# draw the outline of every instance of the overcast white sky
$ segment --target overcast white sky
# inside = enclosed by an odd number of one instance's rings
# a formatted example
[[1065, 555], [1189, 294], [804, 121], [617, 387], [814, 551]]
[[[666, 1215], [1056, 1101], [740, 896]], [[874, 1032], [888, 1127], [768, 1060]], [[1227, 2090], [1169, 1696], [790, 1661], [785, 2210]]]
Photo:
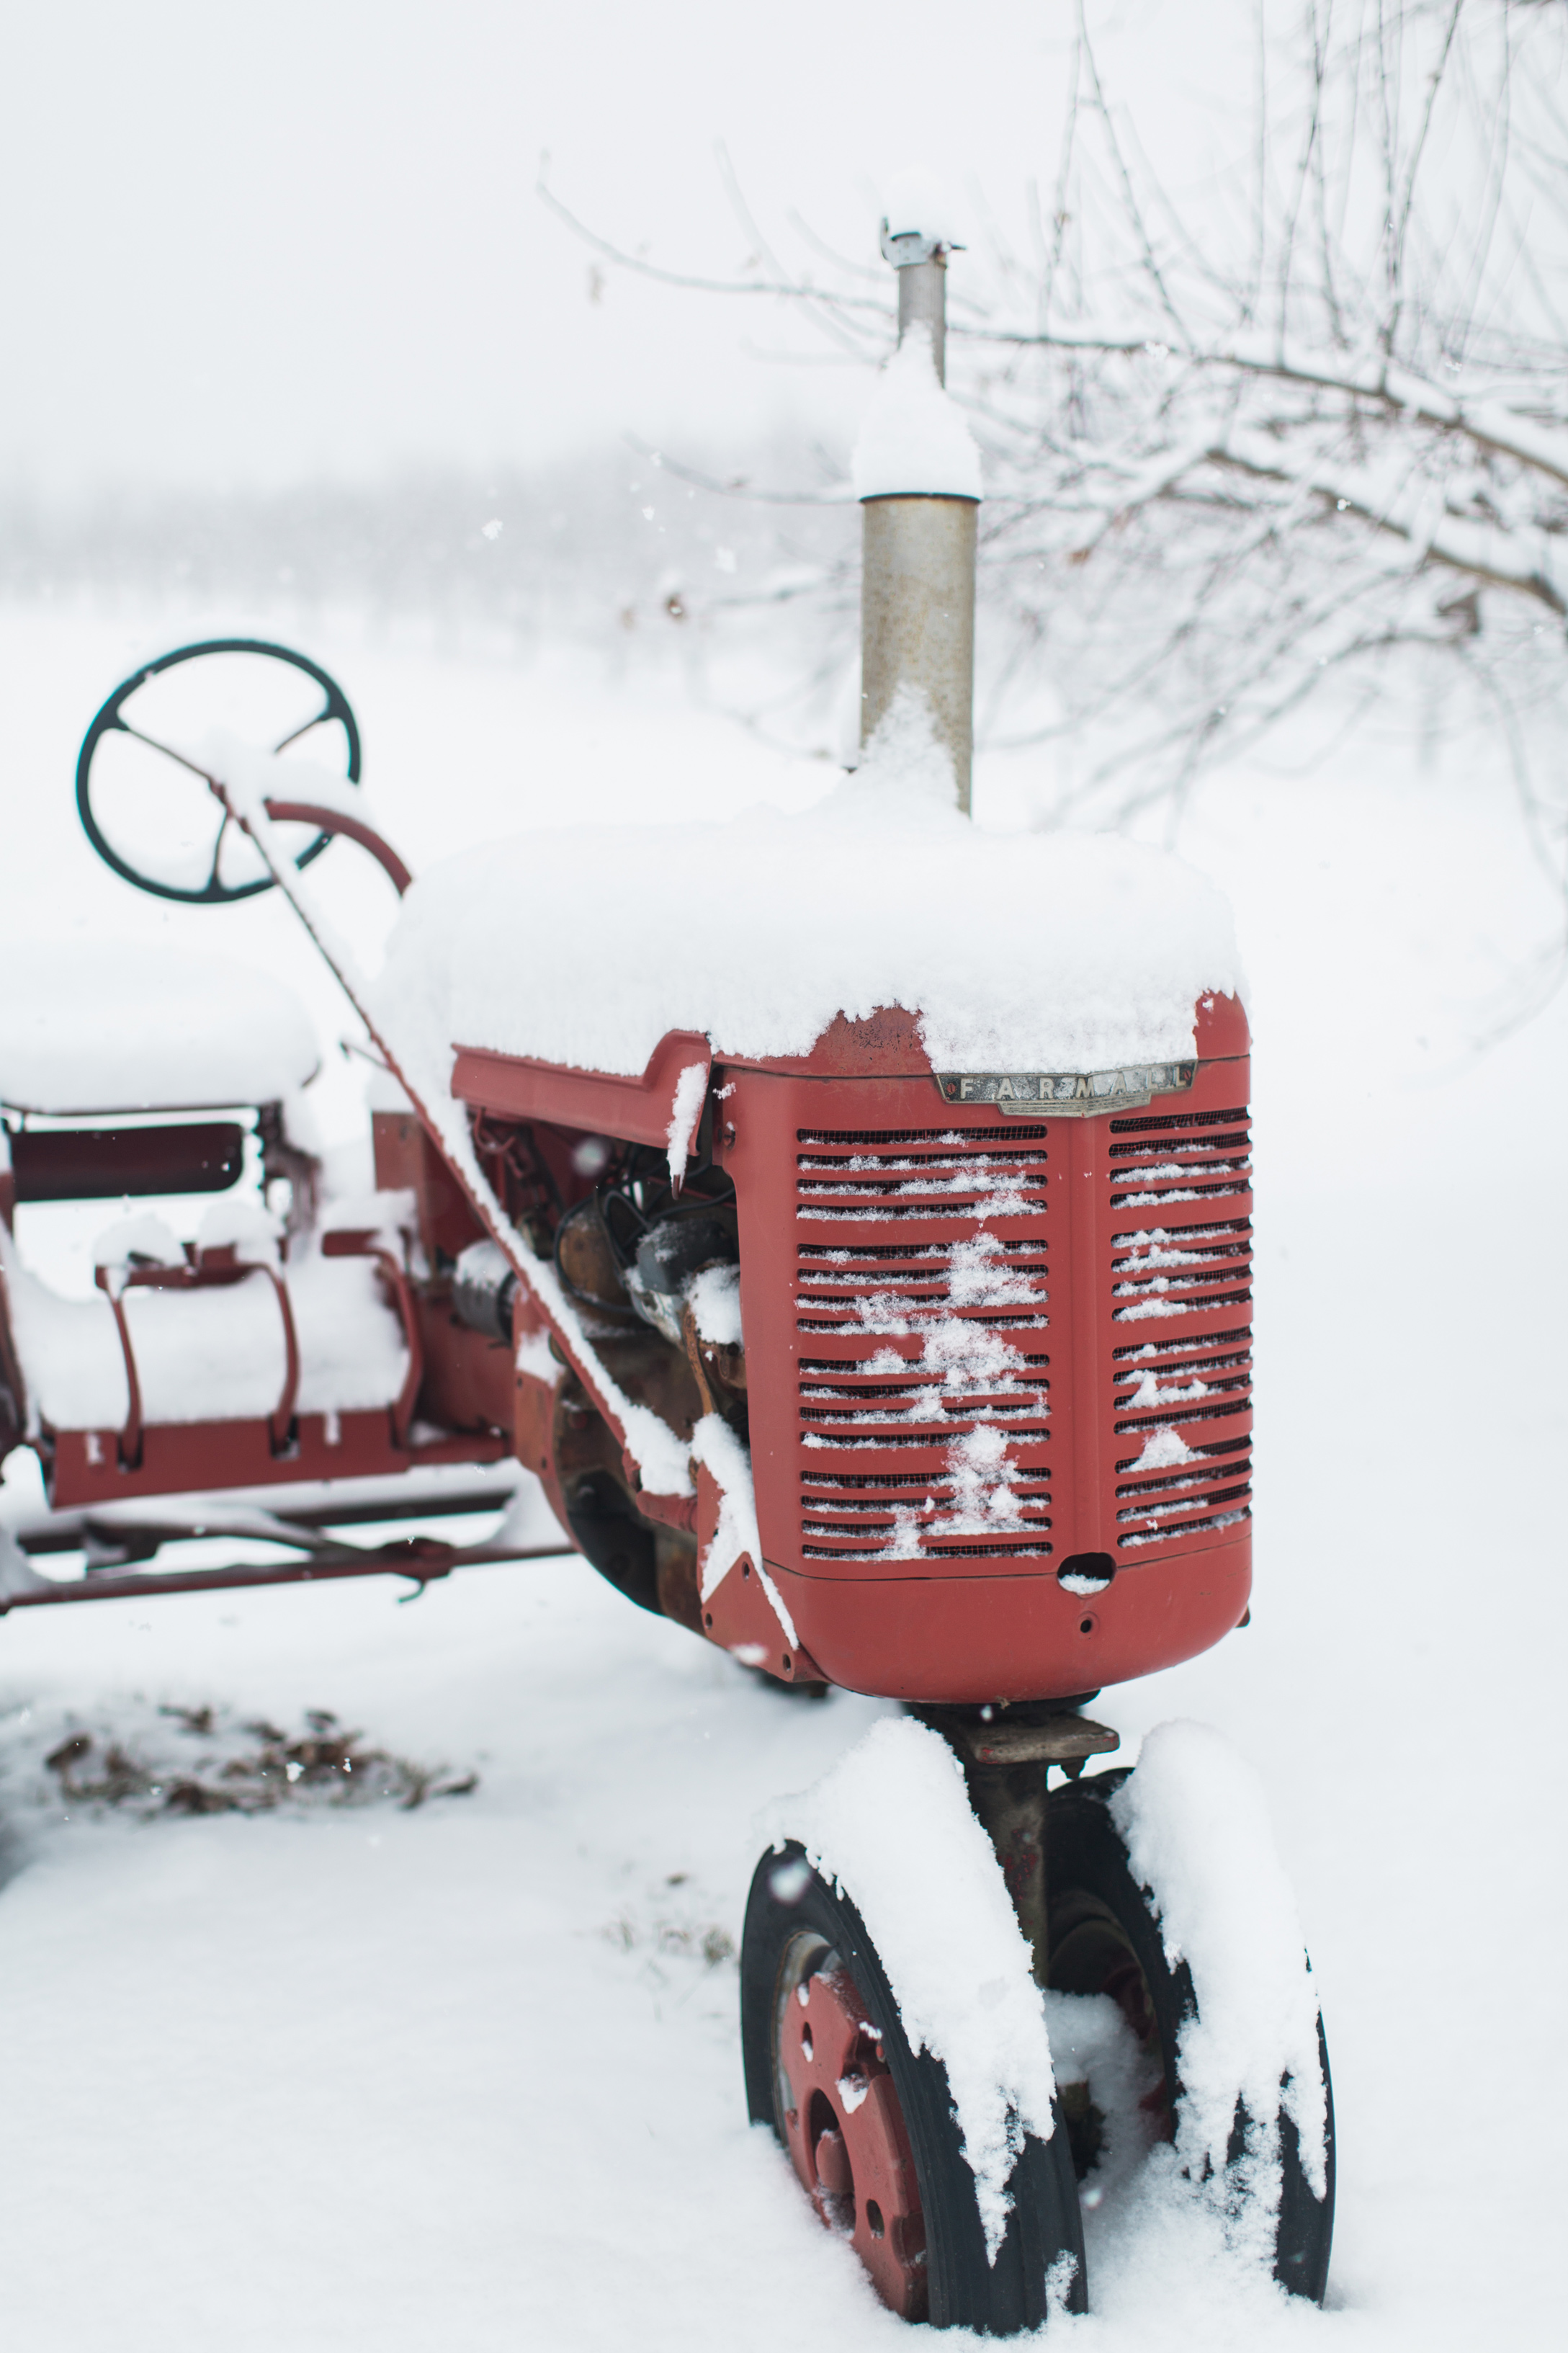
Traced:
[[[792, 206], [830, 238], [873, 259], [879, 185], [910, 162], [930, 162], [1016, 220], [1026, 183], [1053, 172], [1073, 0], [972, 0], [963, 12], [932, 0], [806, 0], [766, 11], [722, 0], [0, 0], [5, 57], [0, 101], [0, 485], [79, 491], [108, 481], [259, 484], [329, 473], [374, 477], [408, 461], [511, 462], [568, 451], [630, 430], [692, 444], [804, 416], [847, 438], [865, 380], [826, 364], [780, 369], [758, 353], [803, 338], [774, 310], [667, 293], [612, 273], [593, 302], [589, 256], [531, 193], [542, 148], [560, 195], [616, 237], [670, 263], [732, 272], [749, 253], [712, 160], [721, 138], [771, 235], [789, 244]], [[1211, 91], [1226, 71], [1226, 0], [1104, 0], [1117, 73], [1156, 101]]]

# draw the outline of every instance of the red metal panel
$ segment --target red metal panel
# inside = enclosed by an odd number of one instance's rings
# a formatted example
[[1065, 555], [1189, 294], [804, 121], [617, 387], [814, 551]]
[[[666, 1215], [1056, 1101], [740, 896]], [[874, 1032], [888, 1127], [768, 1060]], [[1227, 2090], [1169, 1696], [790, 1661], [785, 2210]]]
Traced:
[[682, 1071], [696, 1062], [708, 1069], [711, 1051], [707, 1038], [698, 1033], [670, 1032], [660, 1041], [642, 1075], [636, 1078], [584, 1071], [478, 1049], [458, 1049], [451, 1092], [456, 1098], [497, 1115], [529, 1122], [546, 1122], [644, 1145], [667, 1145], [676, 1087]]
[[54, 1508], [63, 1509], [150, 1496], [304, 1481], [384, 1475], [421, 1464], [500, 1460], [509, 1450], [504, 1438], [476, 1432], [428, 1446], [400, 1451], [393, 1445], [390, 1413], [384, 1409], [332, 1416], [330, 1443], [327, 1416], [306, 1413], [298, 1417], [296, 1442], [283, 1454], [273, 1453], [266, 1419], [145, 1426], [142, 1461], [134, 1471], [120, 1467], [117, 1431], [63, 1430], [54, 1435], [50, 1497]]
[[372, 1117], [375, 1179], [378, 1188], [390, 1191], [410, 1188], [416, 1191], [421, 1243], [433, 1264], [456, 1256], [485, 1233], [467, 1197], [416, 1113], [376, 1111]]
[[[830, 1677], [857, 1688], [911, 1698], [1058, 1696], [1155, 1670], [1207, 1648], [1241, 1618], [1249, 1587], [1250, 1366], [1250, 1188], [1244, 1054], [1202, 1063], [1191, 1089], [1121, 1113], [1028, 1123], [984, 1104], [945, 1105], [931, 1077], [858, 1077], [831, 1076], [732, 1067], [720, 1153], [737, 1187], [752, 1460], [764, 1553], [806, 1647]], [[957, 1527], [966, 1456], [988, 1448], [1003, 1459], [1012, 1500], [994, 1525]], [[1220, 999], [1199, 1019], [1201, 1042], [1246, 1045], [1241, 1008]], [[1115, 1581], [1091, 1596], [1059, 1585], [1058, 1570], [1082, 1555], [1098, 1556]], [[966, 1379], [944, 1378], [933, 1355], [972, 1358]]]
[[730, 1066], [764, 1069], [774, 1074], [793, 1074], [815, 1079], [852, 1078], [878, 1081], [906, 1077], [926, 1079], [931, 1067], [920, 1036], [918, 1017], [899, 1007], [877, 1008], [869, 1017], [851, 1021], [840, 1011], [806, 1056], [769, 1058], [747, 1062], [742, 1057]]
[[886, 1697], [950, 1704], [1074, 1696], [1150, 1673], [1203, 1653], [1237, 1625], [1247, 1607], [1250, 1585], [1250, 1546], [1245, 1527], [1236, 1536], [1176, 1560], [1151, 1562], [1118, 1577], [1105, 1592], [1089, 1599], [1065, 1592], [1053, 1574], [874, 1578], [858, 1577], [805, 1577], [776, 1565], [771, 1568], [804, 1644], [828, 1679], [847, 1688]]
[[1060, 1371], [1058, 1391], [1064, 1406], [1064, 1468], [1057, 1510], [1058, 1560], [1100, 1549], [1099, 1514], [1102, 1464], [1100, 1415], [1082, 1408], [1101, 1390], [1103, 1315], [1096, 1314], [1099, 1267], [1096, 1170], [1099, 1121], [1070, 1119], [1051, 1125], [1053, 1207], [1058, 1213], [1059, 1240], [1049, 1323]]
[[515, 1412], [512, 1352], [508, 1344], [469, 1328], [454, 1314], [448, 1293], [416, 1291], [414, 1295], [421, 1328], [424, 1374], [417, 1407], [423, 1418], [451, 1430], [510, 1429]]

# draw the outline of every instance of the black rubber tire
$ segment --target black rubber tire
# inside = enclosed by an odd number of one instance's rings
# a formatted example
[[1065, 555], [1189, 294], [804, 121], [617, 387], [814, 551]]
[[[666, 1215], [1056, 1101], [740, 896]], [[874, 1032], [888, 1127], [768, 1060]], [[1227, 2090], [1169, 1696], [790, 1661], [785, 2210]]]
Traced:
[[[802, 1929], [813, 1930], [835, 1948], [882, 2030], [882, 2042], [914, 2158], [927, 2235], [928, 2320], [936, 2327], [964, 2326], [981, 2333], [1005, 2335], [1037, 2327], [1047, 2317], [1046, 2275], [1065, 2252], [1077, 2265], [1064, 2304], [1073, 2313], [1087, 2311], [1080, 2210], [1066, 2130], [1059, 2119], [1049, 2141], [1027, 2137], [1010, 2182], [1014, 2208], [994, 2266], [988, 2262], [972, 2173], [963, 2156], [944, 2068], [931, 2053], [910, 2050], [883, 1967], [854, 1904], [806, 1868], [801, 1848], [792, 1845], [761, 1858], [751, 1887], [741, 1952], [742, 2039], [749, 2116], [785, 2139], [775, 2108], [773, 2031], [779, 1975], [789, 1942]], [[794, 1900], [782, 1900], [776, 1885], [786, 1887]]]
[[658, 1599], [656, 1535], [652, 1525], [637, 1515], [623, 1489], [605, 1472], [589, 1472], [577, 1479], [565, 1497], [570, 1531], [581, 1553], [605, 1580], [637, 1606], [655, 1615], [663, 1615]]
[[[1136, 1960], [1158, 2034], [1172, 2117], [1182, 2095], [1177, 2060], [1181, 2027], [1197, 2010], [1189, 1968], [1168, 1963], [1152, 1901], [1133, 1878], [1123, 1842], [1109, 1810], [1109, 1799], [1127, 1778], [1127, 1767], [1072, 1783], [1051, 1794], [1048, 1806], [1047, 1860], [1052, 1986], [1060, 1991], [1093, 1992], [1104, 1989], [1097, 1983], [1076, 1981], [1070, 1968], [1058, 1974], [1073, 1926], [1076, 1897], [1109, 1910]], [[1335, 2192], [1334, 2118], [1327, 2050], [1320, 2018], [1319, 2044], [1328, 2100], [1325, 2198], [1315, 2198], [1300, 2164], [1297, 2129], [1288, 2116], [1281, 2118], [1283, 2187], [1273, 2274], [1288, 2290], [1321, 2305], [1325, 2292], [1331, 2243]], [[1233, 2158], [1241, 2153], [1245, 2115], [1239, 2107], [1229, 2152]]]

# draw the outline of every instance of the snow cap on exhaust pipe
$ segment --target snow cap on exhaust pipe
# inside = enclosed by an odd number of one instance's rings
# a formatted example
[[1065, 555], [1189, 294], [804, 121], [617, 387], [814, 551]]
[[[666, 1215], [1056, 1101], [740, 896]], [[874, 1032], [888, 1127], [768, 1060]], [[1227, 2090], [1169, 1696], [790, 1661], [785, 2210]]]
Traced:
[[863, 512], [861, 745], [868, 752], [907, 745], [911, 734], [931, 740], [950, 765], [956, 805], [968, 814], [971, 797], [976, 527], [981, 488], [979, 454], [962, 416], [945, 392], [945, 292], [948, 253], [955, 248], [945, 200], [929, 175], [910, 173], [895, 181], [881, 227], [881, 250], [899, 278], [899, 346], [878, 382], [854, 454], [852, 481]]

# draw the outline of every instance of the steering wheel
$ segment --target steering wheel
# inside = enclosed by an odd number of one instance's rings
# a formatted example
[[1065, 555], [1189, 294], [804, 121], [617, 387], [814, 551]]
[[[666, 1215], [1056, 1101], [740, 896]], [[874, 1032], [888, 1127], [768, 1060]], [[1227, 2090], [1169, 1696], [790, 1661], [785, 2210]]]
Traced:
[[[256, 742], [277, 755], [300, 744], [329, 756], [336, 778], [360, 783], [361, 743], [353, 711], [334, 679], [307, 657], [279, 645], [237, 637], [183, 646], [148, 663], [114, 690], [93, 718], [78, 757], [76, 793], [82, 825], [96, 851], [119, 876], [154, 896], [188, 903], [222, 904], [253, 896], [274, 886], [254, 845], [212, 792], [194, 747], [219, 714], [231, 719], [237, 703]], [[320, 857], [337, 830], [361, 831], [347, 820], [324, 829], [308, 822], [280, 827], [300, 869]], [[156, 838], [150, 850], [134, 839], [136, 817], [151, 814]], [[300, 764], [300, 804], [311, 803], [310, 769]], [[209, 669], [200, 679], [182, 666], [205, 661]]]

